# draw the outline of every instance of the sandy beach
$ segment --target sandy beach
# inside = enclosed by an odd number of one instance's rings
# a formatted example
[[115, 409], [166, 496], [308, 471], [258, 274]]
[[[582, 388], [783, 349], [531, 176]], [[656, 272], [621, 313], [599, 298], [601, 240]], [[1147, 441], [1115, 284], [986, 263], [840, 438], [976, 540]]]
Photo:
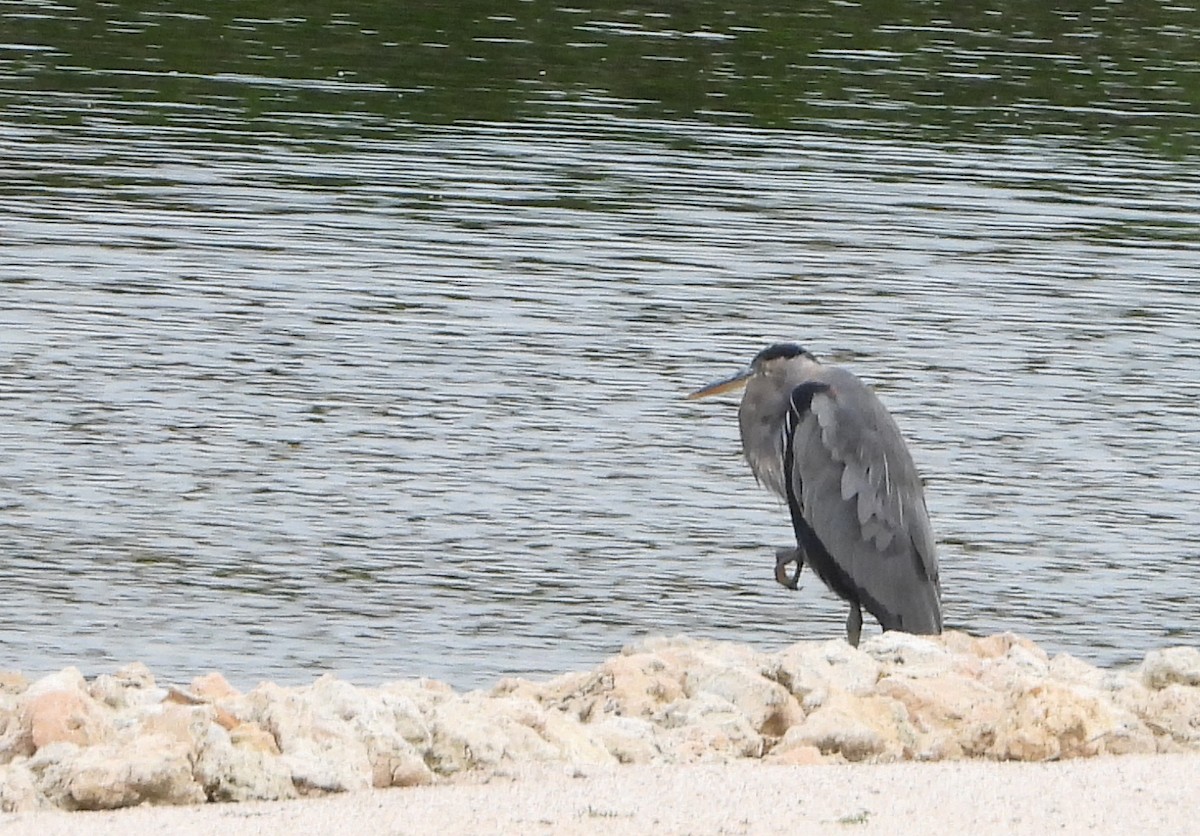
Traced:
[[365, 792], [287, 802], [263, 802], [182, 807], [140, 807], [108, 812], [43, 812], [0, 815], [0, 831], [9, 836], [146, 833], [247, 835], [337, 833], [440, 834], [596, 834], [922, 833], [1130, 833], [1179, 834], [1200, 832], [1196, 809], [1200, 791], [1200, 754], [1111, 757], [1046, 763], [947, 762], [787, 767], [745, 762], [714, 766], [575, 768], [559, 765], [523, 768], [481, 784], [462, 783]]

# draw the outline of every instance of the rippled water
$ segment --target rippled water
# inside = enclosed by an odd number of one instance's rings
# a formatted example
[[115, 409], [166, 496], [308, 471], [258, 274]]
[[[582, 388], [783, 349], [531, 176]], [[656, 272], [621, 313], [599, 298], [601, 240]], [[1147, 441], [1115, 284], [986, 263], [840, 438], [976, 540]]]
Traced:
[[[269, 76], [203, 77], [198, 86], [230, 95], [166, 103], [177, 79], [84, 69], [11, 46], [10, 77], [40, 79], [55, 90], [17, 89], [0, 130], [0, 554], [10, 585], [0, 623], [0, 665], [38, 672], [76, 663], [89, 672], [140, 659], [168, 678], [219, 668], [237, 682], [304, 681], [325, 670], [363, 682], [426, 674], [463, 686], [587, 666], [641, 634], [682, 632], [767, 645], [842, 634], [845, 609], [810, 576], [796, 594], [772, 581], [773, 549], [791, 538], [786, 509], [757, 487], [739, 455], [734, 404], [683, 402], [686, 391], [736, 368], [769, 341], [793, 339], [873, 382], [902, 425], [923, 473], [942, 558], [947, 625], [979, 633], [1010, 629], [1101, 664], [1126, 662], [1159, 645], [1199, 641], [1198, 469], [1200, 174], [1195, 160], [1110, 136], [1044, 134], [932, 137], [879, 121], [773, 127], [758, 120], [633, 112], [597, 91], [534, 95], [542, 110], [519, 118], [415, 121], [354, 110], [309, 110], [305, 83], [281, 81], [281, 110], [248, 119], [241, 96], [263, 89]], [[353, 98], [359, 80], [307, 85]], [[97, 75], [82, 91], [61, 82]]]

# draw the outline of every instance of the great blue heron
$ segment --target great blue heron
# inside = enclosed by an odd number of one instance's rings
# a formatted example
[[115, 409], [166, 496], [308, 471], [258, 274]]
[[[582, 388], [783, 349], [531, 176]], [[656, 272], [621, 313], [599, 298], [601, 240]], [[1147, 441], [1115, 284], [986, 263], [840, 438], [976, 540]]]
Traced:
[[[858, 646], [864, 606], [886, 630], [938, 635], [942, 630], [938, 564], [920, 478], [896, 423], [872, 390], [847, 369], [823, 365], [811, 354], [795, 344], [775, 344], [759, 352], [747, 369], [688, 395], [694, 400], [746, 386], [738, 414], [744, 454], [757, 480], [788, 503], [798, 548], [776, 550], [776, 580], [794, 589], [803, 565], [807, 563], [826, 586], [852, 606], [846, 624], [849, 644]], [[795, 574], [789, 579], [785, 566], [795, 561]]]

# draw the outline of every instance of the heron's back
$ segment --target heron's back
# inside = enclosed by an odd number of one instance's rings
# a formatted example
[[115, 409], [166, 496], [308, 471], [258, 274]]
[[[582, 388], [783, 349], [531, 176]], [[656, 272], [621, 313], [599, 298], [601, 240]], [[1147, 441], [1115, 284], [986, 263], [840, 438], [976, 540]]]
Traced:
[[810, 566], [838, 596], [861, 603], [885, 628], [921, 634], [941, 633], [942, 619], [936, 552], [919, 474], [895, 422], [871, 389], [849, 371], [834, 367], [822, 367], [794, 389], [785, 436], [784, 460], [790, 460], [789, 506], [800, 538], [802, 525], [810, 530], [820, 547], [808, 547]]

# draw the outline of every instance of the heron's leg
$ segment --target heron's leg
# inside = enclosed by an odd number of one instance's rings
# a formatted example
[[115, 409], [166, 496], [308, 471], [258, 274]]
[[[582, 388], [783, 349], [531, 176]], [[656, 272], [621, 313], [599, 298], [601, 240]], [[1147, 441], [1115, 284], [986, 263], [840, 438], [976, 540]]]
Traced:
[[[805, 553], [799, 546], [792, 548], [776, 548], [775, 580], [780, 584], [792, 590], [798, 589], [798, 580], [803, 567]], [[793, 574], [789, 577], [786, 567], [793, 562], [797, 565]]]
[[851, 609], [846, 623], [847, 635], [847, 640], [850, 646], [858, 648], [863, 620], [860, 604], [855, 601], [851, 603]]

